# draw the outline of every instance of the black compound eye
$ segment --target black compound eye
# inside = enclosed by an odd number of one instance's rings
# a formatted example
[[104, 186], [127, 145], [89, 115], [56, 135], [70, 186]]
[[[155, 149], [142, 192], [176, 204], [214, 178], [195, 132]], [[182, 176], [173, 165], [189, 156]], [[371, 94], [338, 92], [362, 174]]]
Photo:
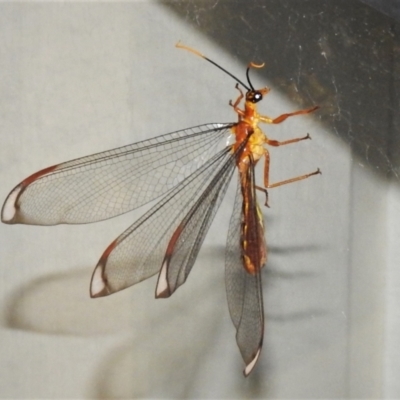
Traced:
[[263, 99], [263, 96], [261, 92], [257, 91], [249, 91], [246, 96], [246, 100], [252, 102], [252, 103], [256, 103]]
[[253, 98], [253, 102], [256, 103], [260, 101], [260, 99], [261, 101], [263, 97], [261, 93], [259, 92], [255, 92]]

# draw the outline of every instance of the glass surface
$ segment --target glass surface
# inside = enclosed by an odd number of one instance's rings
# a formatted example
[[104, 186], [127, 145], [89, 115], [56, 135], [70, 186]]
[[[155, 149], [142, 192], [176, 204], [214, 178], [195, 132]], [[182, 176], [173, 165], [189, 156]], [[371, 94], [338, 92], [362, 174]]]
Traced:
[[[188, 1], [97, 3], [1, 3], [0, 8], [1, 93], [0, 199], [5, 199], [10, 190], [28, 175], [53, 164], [196, 125], [237, 120], [227, 101], [236, 98], [235, 81], [202, 59], [174, 47], [178, 40], [197, 49], [243, 80], [248, 62], [265, 63], [264, 69], [250, 71], [254, 87], [270, 86], [271, 92], [259, 106], [259, 111], [271, 117], [318, 104], [321, 108], [311, 115], [295, 117], [279, 125], [262, 127], [271, 139], [284, 140], [310, 133], [313, 140], [271, 149], [271, 181], [277, 181], [321, 169], [323, 175], [269, 191], [269, 209], [263, 207], [269, 256], [263, 275], [266, 326], [263, 351], [255, 371], [247, 378], [242, 377], [243, 364], [235, 342], [235, 331], [229, 316], [224, 285], [224, 249], [235, 189], [235, 178], [218, 213], [187, 282], [168, 300], [154, 300], [156, 277], [106, 298], [90, 299], [88, 289], [92, 271], [106, 246], [139, 217], [144, 209], [96, 224], [47, 227], [0, 224], [0, 274], [1, 316], [0, 397], [11, 398], [400, 398], [400, 313], [400, 227], [400, 149], [398, 108], [399, 26], [395, 18], [359, 1], [284, 0]], [[262, 165], [260, 161], [257, 181], [262, 181]]]

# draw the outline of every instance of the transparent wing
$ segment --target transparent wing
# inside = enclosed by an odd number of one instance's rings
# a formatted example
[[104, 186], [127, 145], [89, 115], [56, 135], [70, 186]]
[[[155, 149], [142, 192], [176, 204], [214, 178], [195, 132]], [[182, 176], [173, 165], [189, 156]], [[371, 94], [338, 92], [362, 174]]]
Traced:
[[181, 285], [185, 282], [196, 260], [199, 251], [210, 226], [217, 211], [224, 197], [235, 167], [235, 157], [231, 157], [227, 163], [223, 164], [219, 171], [213, 178], [193, 206], [183, 218], [169, 241], [158, 280], [156, 292], [156, 297], [168, 297]]
[[[179, 270], [179, 263], [183, 262], [183, 269], [187, 274], [194, 262], [204, 237], [226, 189], [227, 184], [236, 164], [236, 158], [229, 146], [218, 153], [200, 168], [184, 180], [113, 242], [109, 246], [102, 256], [93, 274], [91, 285], [91, 297], [97, 297], [107, 295], [131, 286], [159, 272], [167, 251], [167, 256], [173, 259], [174, 269]], [[190, 243], [187, 244], [178, 239], [174, 246], [177, 256], [172, 256], [167, 250], [168, 246], [173, 237], [183, 225], [187, 224], [181, 230], [186, 234], [179, 234], [181, 239], [186, 237]], [[217, 184], [216, 188], [212, 187]]]
[[8, 223], [18, 223], [44, 225], [53, 225], [63, 223], [85, 223], [98, 221], [122, 214], [140, 206], [158, 197], [175, 186], [206, 162], [217, 151], [219, 142], [233, 124], [207, 124], [175, 132], [126, 146], [77, 159], [50, 167], [33, 174], [18, 185], [7, 197], [2, 210], [2, 221]]
[[[261, 265], [256, 269], [255, 273], [250, 273], [245, 269], [243, 261], [243, 250], [241, 240], [241, 236], [243, 220], [243, 198], [240, 181], [239, 180], [234, 207], [229, 227], [226, 250], [226, 263], [225, 274], [227, 298], [231, 318], [236, 329], [236, 340], [243, 359], [246, 365], [244, 372], [246, 376], [252, 371], [259, 357], [262, 346], [264, 330], [264, 319], [261, 276]], [[251, 213], [254, 219], [259, 218], [257, 214], [256, 201], [254, 196], [254, 203], [246, 205], [252, 208]], [[254, 240], [261, 241], [265, 241], [264, 237], [260, 237], [258, 230], [254, 229]], [[249, 167], [249, 173], [254, 175], [254, 168], [252, 164]], [[254, 176], [251, 181], [254, 183]]]

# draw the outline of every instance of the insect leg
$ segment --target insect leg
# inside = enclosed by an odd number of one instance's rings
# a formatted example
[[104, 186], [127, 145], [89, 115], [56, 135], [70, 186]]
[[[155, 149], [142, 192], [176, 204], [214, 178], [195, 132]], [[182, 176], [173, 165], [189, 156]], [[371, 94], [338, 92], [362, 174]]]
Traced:
[[233, 107], [235, 112], [240, 115], [243, 116], [244, 116], [244, 111], [238, 108], [238, 106], [241, 100], [243, 99], [244, 95], [238, 84], [236, 84], [235, 87], [239, 92], [240, 93], [238, 97], [234, 103], [233, 104], [231, 99], [229, 102], [229, 105]]
[[264, 155], [265, 159], [264, 166], [264, 187], [261, 187], [256, 185], [255, 187], [256, 189], [265, 193], [266, 198], [265, 202], [265, 206], [269, 208], [268, 199], [268, 193], [267, 189], [269, 186], [269, 173], [270, 161], [270, 157], [268, 149], [264, 149], [265, 151]]
[[289, 179], [272, 184], [269, 184], [266, 188], [271, 189], [269, 188], [274, 188], [280, 186], [302, 180], [314, 175], [321, 174], [321, 172], [319, 168], [317, 170], [311, 173], [306, 174]]
[[311, 139], [311, 137], [308, 133], [306, 136], [299, 138], [290, 139], [290, 140], [281, 141], [266, 139], [265, 142], [266, 143], [269, 145], [276, 147], [289, 144], [298, 142], [304, 140]]
[[[266, 197], [265, 206], [269, 207], [268, 200], [268, 193], [267, 189], [275, 188], [280, 186], [302, 180], [314, 175], [321, 174], [321, 172], [319, 168], [314, 172], [302, 175], [296, 177], [281, 181], [271, 184], [269, 182], [269, 174], [270, 160], [269, 151], [265, 148], [264, 158], [265, 156], [264, 171], [264, 188], [259, 186], [255, 186], [256, 189], [261, 191], [265, 193]], [[295, 140], [297, 139], [292, 139]]]
[[260, 116], [260, 121], [266, 123], [274, 124], [278, 124], [284, 121], [289, 117], [299, 115], [311, 113], [319, 108], [319, 106], [315, 106], [308, 109], [300, 110], [295, 112], [283, 114], [273, 119], [266, 116]]

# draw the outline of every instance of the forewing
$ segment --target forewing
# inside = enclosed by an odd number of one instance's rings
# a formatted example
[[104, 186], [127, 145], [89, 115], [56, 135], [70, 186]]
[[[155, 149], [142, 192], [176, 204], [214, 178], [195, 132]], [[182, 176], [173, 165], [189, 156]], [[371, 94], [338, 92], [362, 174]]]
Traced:
[[132, 210], [158, 197], [175, 186], [206, 162], [217, 150], [218, 144], [232, 124], [208, 124], [175, 132], [126, 146], [77, 159], [50, 167], [33, 174], [18, 185], [7, 197], [2, 210], [2, 221], [11, 224], [18, 223], [42, 225], [53, 225], [63, 223], [87, 223], [106, 219]]
[[236, 165], [236, 158], [233, 154], [220, 169], [215, 173], [213, 178], [208, 185], [203, 190], [201, 195], [190, 210], [183, 218], [170, 239], [162, 265], [158, 280], [156, 292], [156, 297], [168, 297], [181, 285], [185, 282], [196, 260], [199, 251], [210, 226], [217, 211], [224, 197]]
[[[226, 263], [225, 274], [227, 298], [231, 318], [236, 329], [236, 340], [243, 359], [246, 365], [244, 372], [246, 376], [252, 371], [259, 357], [262, 346], [264, 330], [264, 319], [261, 274], [261, 269], [262, 265], [253, 273], [248, 273], [244, 267], [243, 258], [243, 251], [241, 241], [241, 233], [243, 221], [243, 198], [239, 180], [234, 207], [229, 227], [226, 250]], [[256, 207], [254, 205], [252, 214], [254, 218], [258, 218]], [[251, 175], [254, 172], [252, 163], [249, 167]], [[264, 237], [258, 237], [257, 240], [264, 241]], [[256, 229], [255, 235], [259, 235]], [[256, 198], [253, 203], [256, 204]]]
[[93, 274], [91, 286], [91, 296], [95, 297], [107, 295], [121, 290], [150, 277], [160, 270], [169, 241], [182, 220], [182, 216], [187, 215], [197, 202], [204, 190], [221, 170], [227, 165], [233, 165], [231, 149], [227, 147], [218, 153], [199, 169], [184, 180], [112, 243], [103, 254]]

